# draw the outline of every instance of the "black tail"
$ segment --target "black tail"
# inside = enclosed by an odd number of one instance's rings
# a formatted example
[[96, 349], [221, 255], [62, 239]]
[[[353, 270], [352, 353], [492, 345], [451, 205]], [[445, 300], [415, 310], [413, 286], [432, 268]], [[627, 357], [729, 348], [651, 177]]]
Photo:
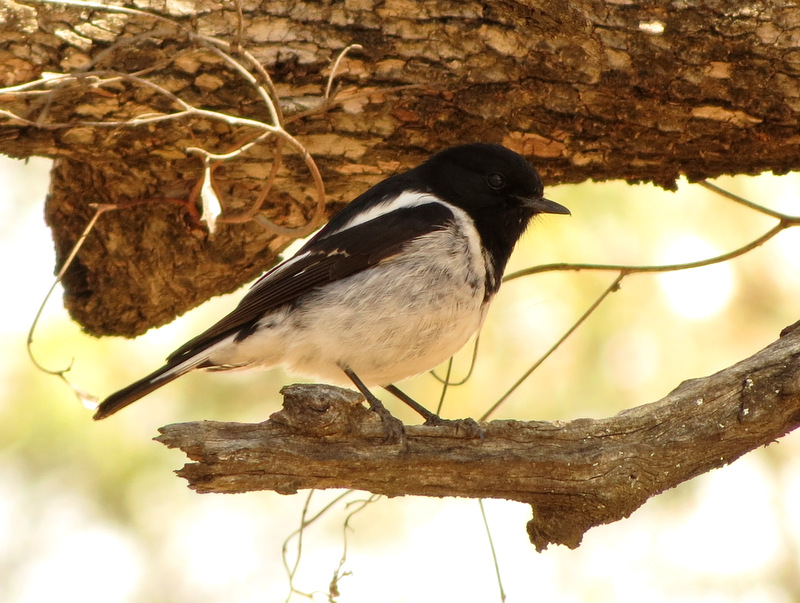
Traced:
[[182, 362], [168, 363], [160, 369], [107, 397], [98, 407], [93, 417], [96, 420], [104, 419], [155, 390], [197, 367], [200, 361], [188, 362], [184, 359]]

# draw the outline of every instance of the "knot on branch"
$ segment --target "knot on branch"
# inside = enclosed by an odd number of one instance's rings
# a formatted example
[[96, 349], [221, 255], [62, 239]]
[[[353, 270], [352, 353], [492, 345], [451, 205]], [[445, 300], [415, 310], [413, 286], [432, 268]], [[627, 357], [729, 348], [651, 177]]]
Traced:
[[365, 424], [380, 422], [380, 418], [363, 405], [364, 398], [361, 394], [351, 390], [322, 384], [292, 384], [282, 388], [281, 393], [284, 397], [283, 409], [271, 415], [270, 422], [290, 428], [296, 435], [326, 437], [344, 436], [362, 433]]

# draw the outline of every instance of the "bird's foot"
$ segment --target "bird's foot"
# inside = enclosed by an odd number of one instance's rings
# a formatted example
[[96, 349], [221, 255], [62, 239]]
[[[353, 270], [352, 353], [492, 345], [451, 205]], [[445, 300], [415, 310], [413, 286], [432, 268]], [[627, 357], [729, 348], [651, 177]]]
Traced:
[[374, 394], [372, 394], [366, 386], [351, 369], [344, 369], [345, 374], [351, 379], [369, 404], [371, 410], [377, 413], [380, 417], [384, 425], [386, 433], [386, 443], [401, 444], [402, 449], [407, 450], [407, 441], [405, 428], [402, 422], [391, 414]]
[[406, 433], [404, 424], [390, 413], [376, 397], [374, 400], [367, 400], [370, 405], [371, 410], [379, 415], [384, 426], [386, 435], [385, 442], [392, 444], [400, 444], [403, 448], [407, 447]]

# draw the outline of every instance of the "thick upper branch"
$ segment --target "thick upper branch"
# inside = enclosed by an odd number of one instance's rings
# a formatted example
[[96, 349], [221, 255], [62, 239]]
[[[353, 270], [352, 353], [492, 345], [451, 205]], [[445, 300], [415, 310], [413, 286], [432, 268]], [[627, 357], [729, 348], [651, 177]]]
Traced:
[[[744, 7], [739, 2], [677, 4], [662, 0], [604, 3], [583, 0], [567, 3], [427, 0], [422, 2], [364, 0], [349, 3], [269, 2], [243, 4], [242, 47], [251, 51], [273, 77], [290, 119], [319, 104], [331, 62], [346, 45], [360, 43], [365, 52], [351, 55], [341, 79], [345, 95], [363, 95], [323, 118], [297, 119], [291, 128], [306, 139], [310, 151], [333, 161], [328, 174], [336, 198], [350, 198], [346, 179], [358, 170], [377, 176], [395, 169], [379, 161], [408, 165], [445, 145], [477, 139], [502, 141], [534, 158], [549, 183], [615, 178], [652, 180], [669, 186], [681, 173], [694, 178], [797, 168], [800, 76], [794, 56], [798, 41], [792, 25], [800, 19], [800, 9], [775, 0]], [[8, 1], [0, 39], [0, 84], [11, 85], [34, 79], [44, 71], [65, 73], [92, 67], [135, 73], [165, 88], [191, 104], [264, 119], [269, 115], [240, 76], [214, 54], [201, 50], [179, 29], [148, 17], [30, 3], [29, 7]], [[45, 105], [38, 99], [3, 98], [2, 107], [46, 123], [124, 118], [166, 110], [170, 104], [151, 88], [121, 84], [110, 92], [82, 84], [62, 91]], [[86, 127], [79, 132], [37, 132], [21, 127], [2, 146], [6, 153], [94, 157], [99, 144], [115, 159], [148, 152], [124, 133]], [[160, 2], [152, 2], [153, 14], [169, 17], [186, 29], [231, 42], [240, 30], [235, 5], [197, 2], [194, 15], [167, 13]], [[183, 156], [187, 124], [159, 124], [159, 158]], [[223, 144], [229, 133], [204, 131], [200, 136]]]
[[284, 409], [262, 424], [199, 422], [163, 426], [158, 440], [170, 447], [178, 447], [194, 460], [178, 472], [199, 492], [239, 492], [267, 489], [287, 494], [306, 488], [355, 488], [391, 496], [406, 495], [484, 497], [504, 498], [532, 504], [534, 513], [527, 530], [538, 550], [554, 543], [577, 547], [588, 528], [625, 518], [649, 498], [713, 468], [725, 465], [758, 446], [768, 444], [800, 425], [800, 327], [796, 327], [756, 355], [714, 375], [685, 382], [663, 399], [599, 420], [580, 419], [562, 422], [493, 421], [484, 425], [485, 439], [468, 439], [448, 427], [407, 426], [407, 448], [382, 443], [383, 430], [377, 417], [363, 407], [358, 394], [326, 386], [291, 386], [284, 389]]
[[[167, 321], [212, 295], [235, 288], [270, 265], [286, 241], [255, 223], [222, 225], [213, 239], [175, 201], [189, 201], [203, 169], [199, 157], [186, 154], [189, 146], [226, 153], [255, 135], [246, 128], [192, 117], [133, 127], [97, 127], [84, 122], [116, 121], [178, 110], [175, 103], [144, 79], [193, 106], [269, 121], [270, 113], [241, 73], [187, 34], [187, 30], [233, 43], [231, 57], [246, 63], [236, 49], [248, 49], [274, 78], [289, 128], [319, 161], [331, 200], [348, 201], [381, 178], [413, 164], [446, 145], [477, 140], [498, 141], [531, 157], [548, 183], [617, 178], [654, 181], [670, 187], [681, 173], [697, 179], [727, 173], [779, 172], [800, 167], [800, 81], [793, 24], [800, 21], [800, 9], [775, 0], [744, 6], [740, 2], [688, 3], [648, 0], [635, 2], [455, 1], [362, 0], [336, 3], [267, 1], [242, 3], [243, 19], [240, 24], [235, 3], [135, 3], [175, 22], [176, 27], [150, 17], [47, 4], [6, 0], [0, 7], [0, 86], [37, 80], [44, 72], [67, 73], [101, 70], [137, 76], [99, 85], [90, 78], [24, 95], [0, 94], [0, 151], [13, 156], [42, 155], [59, 158], [47, 211], [60, 256], [64, 258], [91, 216], [88, 202], [142, 204], [104, 215], [65, 279], [67, 306], [90, 333], [134, 335]], [[253, 205], [269, 172], [272, 149], [269, 143], [217, 168], [214, 178], [228, 211], [236, 213]], [[289, 156], [264, 207], [266, 216], [279, 224], [302, 225], [312, 213], [311, 182], [298, 156]], [[320, 110], [330, 65], [343, 47], [358, 42], [365, 51], [349, 55], [339, 81], [339, 103]]]

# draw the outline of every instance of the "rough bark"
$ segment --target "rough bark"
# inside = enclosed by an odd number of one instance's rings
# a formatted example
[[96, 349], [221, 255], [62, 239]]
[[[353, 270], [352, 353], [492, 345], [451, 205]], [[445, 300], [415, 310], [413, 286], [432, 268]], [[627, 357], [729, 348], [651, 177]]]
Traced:
[[800, 323], [786, 329], [779, 340], [746, 360], [711, 376], [686, 381], [664, 398], [601, 420], [580, 419], [554, 423], [496, 420], [483, 425], [485, 440], [466, 438], [450, 427], [407, 426], [407, 446], [384, 443], [381, 421], [363, 406], [359, 394], [327, 386], [291, 386], [284, 389], [284, 408], [262, 424], [198, 422], [164, 426], [156, 440], [184, 451], [193, 461], [177, 472], [198, 492], [240, 492], [269, 489], [288, 495], [304, 488], [356, 488], [390, 496], [409, 495], [505, 498], [531, 504], [534, 512], [527, 531], [538, 551], [553, 543], [577, 547], [588, 528], [625, 518], [651, 497], [714, 468], [726, 465], [750, 450], [772, 442], [800, 425]]
[[[380, 178], [413, 164], [445, 145], [476, 140], [499, 141], [529, 156], [549, 184], [597, 179], [651, 180], [669, 188], [681, 173], [696, 178], [797, 168], [800, 164], [800, 9], [785, 1], [680, 3], [656, 0], [499, 1], [397, 0], [192, 2], [139, 2], [135, 6], [172, 19], [184, 30], [152, 18], [71, 6], [6, 0], [0, 1], [0, 86], [35, 80], [45, 72], [65, 73], [91, 69], [136, 73], [193, 105], [266, 121], [268, 113], [250, 84], [216, 55], [187, 37], [186, 30], [220, 38], [251, 51], [275, 80], [290, 130], [319, 161], [333, 210]], [[95, 127], [80, 122], [113, 120], [175, 110], [175, 104], [138, 82], [122, 79], [114, 85], [94, 86], [87, 80], [28, 97], [0, 93], [0, 108], [35, 123], [0, 117], [0, 151], [15, 157], [38, 155], [58, 158], [46, 214], [62, 261], [92, 215], [91, 202], [135, 204], [103, 215], [65, 278], [67, 307], [89, 333], [134, 335], [167, 321], [213, 295], [234, 289], [270, 265], [289, 238], [272, 234], [255, 222], [222, 225], [214, 238], [177, 201], [187, 201], [202, 172], [201, 160], [185, 151], [190, 145], [225, 153], [253, 135], [249, 129], [197, 118], [132, 127]], [[251, 206], [269, 170], [272, 146], [265, 144], [217, 168], [214, 181], [232, 213]], [[289, 226], [303, 224], [312, 214], [311, 182], [298, 156], [290, 153], [264, 208], [269, 219]], [[338, 102], [323, 108], [321, 97], [332, 60], [348, 44], [361, 43], [365, 50], [350, 54], [339, 82]]]

